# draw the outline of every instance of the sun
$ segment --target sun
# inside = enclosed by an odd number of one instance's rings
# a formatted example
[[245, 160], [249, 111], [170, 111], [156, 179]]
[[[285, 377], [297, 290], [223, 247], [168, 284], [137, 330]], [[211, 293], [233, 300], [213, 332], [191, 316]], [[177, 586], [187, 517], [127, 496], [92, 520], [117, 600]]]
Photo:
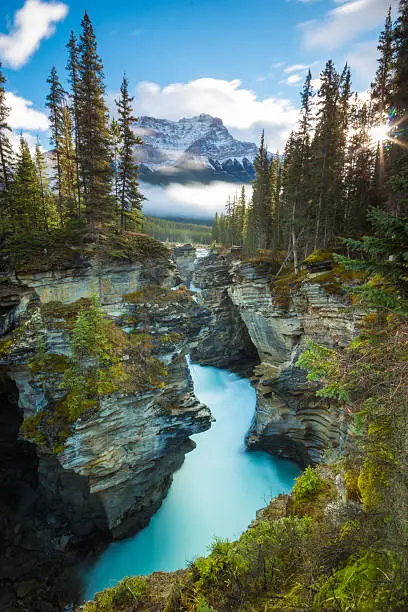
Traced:
[[376, 142], [380, 142], [380, 143], [389, 138], [389, 126], [386, 124], [383, 124], [372, 127], [370, 130], [370, 135], [372, 140]]

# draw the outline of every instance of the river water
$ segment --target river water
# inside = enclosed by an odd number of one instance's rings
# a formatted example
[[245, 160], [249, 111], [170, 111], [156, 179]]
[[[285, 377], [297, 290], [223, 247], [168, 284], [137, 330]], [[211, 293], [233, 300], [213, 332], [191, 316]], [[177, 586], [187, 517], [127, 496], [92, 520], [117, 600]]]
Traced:
[[263, 452], [246, 452], [244, 442], [244, 437], [249, 428], [255, 407], [255, 392], [248, 381], [226, 370], [190, 364], [195, 392], [200, 401], [209, 406], [216, 420], [208, 431], [192, 436], [198, 447], [188, 454], [181, 469], [175, 473], [173, 483], [161, 507], [151, 520], [147, 527], [131, 538], [110, 544], [84, 576], [85, 589], [84, 598], [90, 599], [99, 591], [114, 585], [125, 576], [150, 573], [154, 571], [171, 571], [185, 567], [187, 563], [198, 556], [207, 554], [208, 548], [215, 536], [236, 540], [255, 517], [256, 510], [266, 505], [272, 497], [291, 490], [295, 478], [301, 471], [292, 461], [275, 458]]

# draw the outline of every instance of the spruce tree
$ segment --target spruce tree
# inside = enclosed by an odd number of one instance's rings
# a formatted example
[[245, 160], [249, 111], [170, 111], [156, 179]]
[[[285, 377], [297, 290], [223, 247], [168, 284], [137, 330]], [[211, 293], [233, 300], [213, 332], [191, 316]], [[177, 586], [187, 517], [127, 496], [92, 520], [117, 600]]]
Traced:
[[342, 221], [344, 214], [342, 206], [344, 202], [343, 170], [345, 155], [346, 136], [348, 129], [348, 119], [350, 95], [350, 72], [347, 65], [339, 76], [331, 59], [326, 64], [321, 76], [321, 85], [318, 95], [318, 106], [316, 130], [311, 149], [312, 193], [313, 214], [315, 223], [314, 234], [314, 249], [318, 246], [326, 248], [332, 242], [335, 230], [341, 233]]
[[52, 227], [56, 227], [58, 223], [58, 217], [55, 205], [55, 198], [50, 187], [50, 182], [47, 173], [47, 165], [39, 144], [37, 142], [34, 159], [37, 175], [37, 179], [38, 197], [41, 203], [42, 227], [43, 230], [48, 233]]
[[46, 105], [49, 109], [50, 129], [51, 134], [50, 141], [54, 146], [56, 162], [56, 186], [58, 201], [58, 209], [60, 225], [64, 226], [65, 214], [63, 203], [61, 158], [62, 156], [64, 125], [63, 127], [63, 110], [66, 93], [59, 80], [55, 65], [53, 67], [47, 82], [50, 86], [50, 90], [46, 100]]
[[389, 208], [391, 213], [398, 216], [406, 213], [408, 209], [408, 0], [401, 0], [399, 15], [394, 32], [394, 40], [396, 49], [395, 56], [394, 84], [393, 89], [393, 109], [391, 125], [392, 144], [390, 158], [389, 183], [390, 187]]
[[121, 134], [119, 124], [117, 120], [113, 118], [111, 122], [110, 127], [112, 147], [112, 160], [114, 172], [114, 193], [118, 208], [120, 208], [120, 196], [119, 198], [120, 190], [119, 167], [120, 148], [121, 140]]
[[78, 67], [78, 85], [77, 108], [78, 151], [86, 216], [92, 233], [96, 239], [100, 229], [106, 224], [112, 222], [115, 210], [114, 199], [111, 195], [112, 171], [108, 112], [104, 99], [103, 67], [102, 62], [97, 52], [97, 42], [91, 22], [86, 11], [82, 23], [82, 30], [78, 47], [79, 56]]
[[6, 79], [2, 71], [2, 65], [0, 61], [0, 212], [2, 219], [3, 230], [5, 227], [6, 217], [10, 204], [10, 190], [13, 178], [14, 157], [9, 137], [11, 133], [11, 129], [8, 123], [8, 118], [10, 110], [6, 103], [6, 98], [5, 85]]
[[76, 158], [72, 134], [73, 131], [71, 114], [68, 106], [64, 105], [62, 112], [62, 128], [61, 151], [60, 164], [61, 162], [61, 188], [65, 210], [70, 218], [79, 217], [80, 211], [78, 193], [78, 179], [76, 165]]
[[387, 120], [391, 104], [393, 81], [393, 58], [394, 54], [393, 33], [393, 28], [391, 12], [391, 8], [389, 8], [386, 18], [384, 29], [380, 34], [378, 46], [377, 48], [379, 52], [378, 66], [374, 80], [371, 86], [371, 95], [375, 117], [375, 125], [383, 124]]
[[79, 138], [79, 131], [78, 127], [79, 123], [79, 56], [77, 40], [74, 32], [71, 32], [70, 38], [67, 45], [69, 56], [67, 67], [71, 89], [71, 99], [70, 112], [72, 119], [74, 134], [75, 166], [76, 168], [76, 179], [75, 181], [77, 193], [77, 197], [78, 217], [81, 213], [81, 181], [80, 162], [79, 155], [80, 151]]
[[259, 149], [254, 161], [254, 165], [256, 174], [253, 184], [252, 209], [253, 221], [255, 222], [256, 234], [256, 241], [258, 244], [258, 248], [265, 249], [269, 248], [271, 240], [272, 226], [272, 207], [270, 183], [269, 163], [267, 151], [265, 144], [263, 131], [261, 138]]
[[127, 78], [124, 75], [121, 87], [121, 94], [120, 98], [116, 103], [119, 117], [118, 122], [120, 137], [120, 144], [118, 166], [120, 209], [120, 228], [121, 232], [125, 231], [130, 222], [136, 229], [140, 229], [142, 222], [142, 218], [141, 207], [142, 197], [139, 191], [137, 179], [138, 173], [138, 167], [134, 158], [134, 147], [139, 144], [142, 144], [142, 140], [134, 134], [132, 127], [137, 120], [133, 115], [132, 104], [134, 98], [129, 95]]
[[36, 166], [31, 156], [27, 143], [21, 135], [12, 192], [12, 206], [11, 215], [12, 227], [15, 233], [29, 235], [33, 235], [39, 231], [45, 230], [39, 178]]
[[365, 103], [361, 104], [356, 95], [351, 108], [350, 134], [348, 139], [346, 157], [344, 164], [344, 186], [345, 190], [344, 205], [344, 217], [342, 225], [345, 235], [351, 235], [360, 233], [366, 229], [366, 217], [371, 195], [371, 188], [375, 154], [371, 145], [370, 136], [371, 116], [369, 106]]

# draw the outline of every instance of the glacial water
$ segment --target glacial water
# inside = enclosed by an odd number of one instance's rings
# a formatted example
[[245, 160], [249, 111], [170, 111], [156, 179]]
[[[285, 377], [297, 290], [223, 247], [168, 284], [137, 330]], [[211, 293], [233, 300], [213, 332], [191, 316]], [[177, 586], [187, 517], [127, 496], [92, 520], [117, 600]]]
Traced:
[[196, 394], [201, 401], [209, 406], [216, 420], [208, 431], [192, 436], [198, 447], [187, 455], [184, 464], [174, 476], [173, 483], [161, 507], [151, 520], [148, 526], [134, 537], [110, 544], [84, 576], [85, 589], [84, 598], [90, 599], [99, 591], [115, 584], [127, 575], [147, 574], [159, 570], [171, 571], [185, 567], [187, 563], [198, 556], [206, 554], [215, 536], [235, 540], [255, 517], [256, 510], [266, 505], [270, 499], [280, 493], [290, 491], [300, 469], [291, 461], [275, 458], [263, 452], [246, 452], [244, 442], [244, 437], [249, 428], [255, 407], [255, 393], [249, 382], [226, 370], [190, 364]]

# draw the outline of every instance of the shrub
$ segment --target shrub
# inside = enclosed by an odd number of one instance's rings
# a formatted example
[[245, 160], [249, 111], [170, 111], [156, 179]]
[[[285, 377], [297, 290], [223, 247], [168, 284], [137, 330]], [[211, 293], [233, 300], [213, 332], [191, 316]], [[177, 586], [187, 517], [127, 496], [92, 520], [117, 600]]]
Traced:
[[296, 480], [292, 493], [292, 499], [295, 505], [298, 505], [313, 498], [322, 488], [322, 481], [312, 467], [308, 466], [300, 476]]
[[96, 595], [94, 601], [88, 602], [83, 606], [83, 612], [106, 612], [131, 610], [135, 606], [143, 601], [148, 595], [148, 586], [145, 578], [138, 576], [134, 577], [125, 577], [116, 587], [107, 589], [101, 592]]
[[350, 557], [345, 567], [335, 572], [333, 576], [325, 580], [314, 600], [315, 609], [325, 611], [338, 610], [344, 612], [351, 610], [357, 610], [361, 612], [387, 612], [391, 610], [403, 610], [406, 602], [407, 588], [398, 580], [398, 570], [400, 563], [389, 553], [366, 552], [363, 556], [354, 556]]

